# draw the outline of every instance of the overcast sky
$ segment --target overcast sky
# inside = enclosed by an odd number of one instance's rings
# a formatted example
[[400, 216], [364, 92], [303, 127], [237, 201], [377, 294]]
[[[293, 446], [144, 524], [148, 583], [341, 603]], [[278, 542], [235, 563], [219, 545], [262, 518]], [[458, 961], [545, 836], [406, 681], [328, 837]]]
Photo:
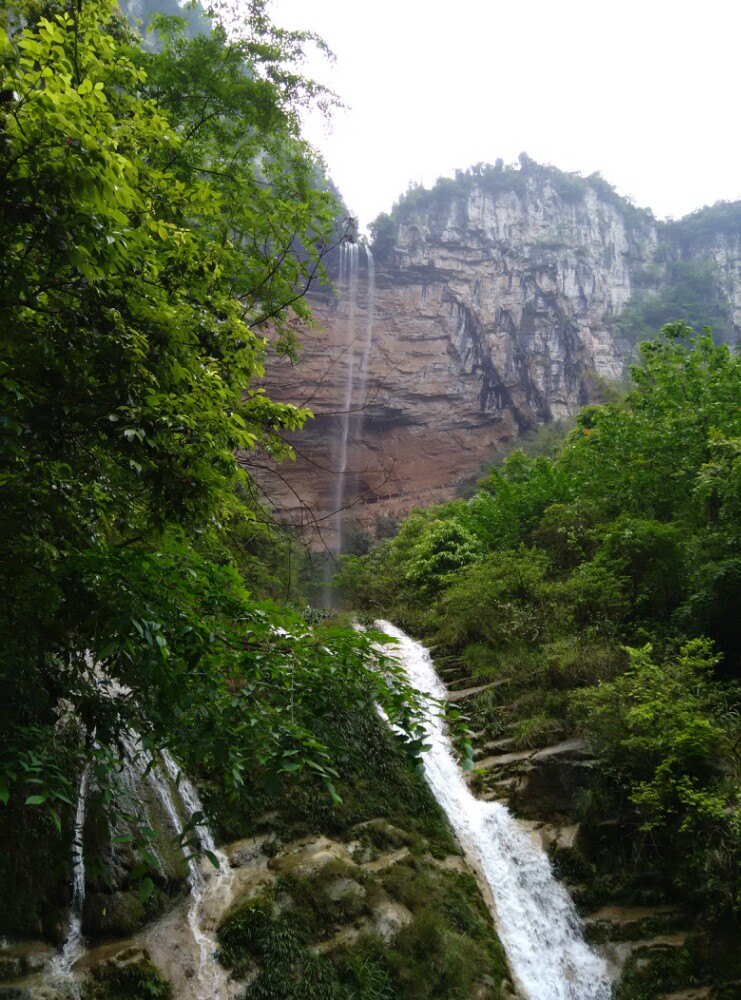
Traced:
[[338, 57], [333, 67], [313, 57], [307, 65], [314, 76], [331, 85], [349, 109], [335, 113], [330, 132], [317, 120], [307, 122], [307, 135], [326, 157], [331, 174], [363, 226], [391, 206], [412, 180], [430, 185], [437, 178], [480, 161], [514, 162], [522, 150], [538, 161], [587, 174], [598, 170], [621, 192], [661, 217], [679, 216], [718, 199], [741, 199], [741, 101], [740, 97], [741, 5], [738, 0], [622, 0], [611, 3], [594, 0], [407, 0], [272, 0], [273, 19], [281, 26], [312, 29], [322, 35]]

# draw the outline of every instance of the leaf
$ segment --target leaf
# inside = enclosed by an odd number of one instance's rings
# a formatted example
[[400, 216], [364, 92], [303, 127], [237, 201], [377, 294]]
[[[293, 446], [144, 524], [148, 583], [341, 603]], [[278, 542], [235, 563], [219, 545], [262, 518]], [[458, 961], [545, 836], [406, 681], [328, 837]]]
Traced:
[[331, 797], [332, 801], [337, 805], [342, 804], [342, 799], [332, 782], [327, 782], [327, 788]]
[[207, 857], [210, 862], [216, 869], [220, 869], [220, 864], [218, 858], [214, 853], [209, 850], [205, 849], [203, 853]]
[[9, 788], [6, 781], [2, 780], [4, 781], [0, 781], [0, 800], [3, 804], [7, 804], [9, 800]]
[[48, 798], [47, 794], [42, 794], [40, 795], [33, 795], [26, 798], [25, 805], [40, 805], [44, 803]]
[[154, 889], [154, 883], [150, 877], [146, 877], [141, 881], [139, 893], [141, 902], [144, 903], [150, 898]]

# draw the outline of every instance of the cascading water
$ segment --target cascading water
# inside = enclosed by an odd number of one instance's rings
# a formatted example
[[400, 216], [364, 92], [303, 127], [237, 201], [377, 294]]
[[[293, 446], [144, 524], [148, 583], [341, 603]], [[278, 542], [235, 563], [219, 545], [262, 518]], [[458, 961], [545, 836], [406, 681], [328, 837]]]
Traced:
[[336, 479], [334, 504], [335, 510], [336, 551], [341, 551], [342, 545], [343, 510], [344, 504], [349, 440], [355, 371], [355, 333], [357, 309], [358, 267], [359, 248], [355, 242], [341, 247], [340, 277], [346, 279], [346, 287], [339, 292], [347, 298], [347, 320], [346, 379], [342, 410], [340, 414], [340, 432], [338, 454], [335, 471]]
[[[132, 732], [123, 736], [121, 740], [125, 753], [121, 763], [121, 780], [125, 794], [132, 803], [139, 802], [142, 808], [146, 826], [151, 829], [152, 823], [149, 809], [145, 800], [142, 796], [141, 789], [142, 783], [149, 778], [147, 765], [152, 758], [145, 758], [144, 751], [137, 747], [137, 740]], [[154, 839], [150, 839], [147, 849], [154, 857], [162, 874], [166, 871], [165, 863]], [[110, 848], [113, 854], [113, 841]], [[111, 834], [116, 831], [112, 827]], [[119, 833], [126, 833], [122, 829]]]
[[[502, 804], [480, 801], [470, 793], [454, 755], [439, 714], [429, 710], [425, 721], [429, 748], [424, 758], [425, 777], [470, 859], [490, 887], [494, 901], [494, 916], [514, 977], [529, 1000], [607, 1000], [611, 995], [611, 984], [606, 965], [585, 943], [576, 911], [565, 889], [554, 878], [547, 858]], [[377, 622], [380, 629], [398, 641], [398, 655], [411, 684], [428, 698], [443, 699], [446, 693], [426, 649], [388, 622]]]
[[52, 964], [52, 975], [63, 979], [72, 978], [72, 967], [84, 950], [82, 943], [82, 919], [85, 897], [84, 824], [91, 769], [88, 763], [82, 771], [78, 793], [74, 820], [72, 846], [72, 898], [69, 917], [68, 933], [61, 953]]
[[[221, 910], [226, 909], [231, 896], [233, 876], [228, 856], [217, 848], [212, 832], [202, 819], [192, 825], [203, 851], [214, 857], [218, 863], [218, 870], [211, 869], [207, 878], [195, 857], [188, 858], [191, 901], [188, 912], [188, 923], [199, 951], [199, 960], [196, 975], [195, 996], [200, 1000], [229, 996], [228, 976], [222, 966], [216, 961], [215, 954], [218, 948], [213, 927], [204, 928], [204, 921], [208, 899], [219, 897]], [[178, 792], [186, 814], [186, 823], [192, 823], [195, 817], [204, 813], [196, 788], [178, 767], [171, 755], [163, 750], [161, 756], [166, 769]], [[155, 768], [151, 773], [157, 792], [177, 831], [182, 829], [169, 787]]]
[[358, 381], [357, 397], [359, 401], [359, 413], [355, 435], [358, 441], [362, 440], [362, 435], [365, 412], [369, 361], [372, 345], [375, 314], [375, 266], [372, 253], [368, 245], [364, 243], [364, 248], [366, 256], [368, 280], [367, 285], [366, 314], [366, 323], [365, 336]]
[[[135, 773], [143, 778], [145, 774], [161, 804], [175, 835], [181, 835], [186, 826], [192, 823], [194, 832], [203, 851], [212, 855], [218, 862], [218, 871], [209, 866], [209, 876], [205, 875], [197, 858], [189, 850], [187, 858], [190, 901], [187, 917], [188, 926], [197, 950], [195, 976], [188, 986], [191, 996], [200, 1000], [229, 997], [231, 993], [226, 972], [214, 958], [218, 947], [213, 927], [204, 927], [209, 901], [219, 898], [219, 911], [227, 910], [231, 896], [233, 875], [228, 857], [216, 846], [212, 832], [202, 819], [193, 824], [194, 817], [204, 812], [196, 788], [179, 768], [170, 754], [166, 750], [160, 754], [167, 776], [158, 765], [148, 768], [141, 763], [145, 753], [137, 736], [130, 732], [121, 737], [126, 757]], [[180, 808], [173, 793], [173, 787], [177, 790]]]
[[[346, 495], [349, 446], [351, 439], [361, 440], [369, 358], [372, 343], [375, 305], [375, 266], [370, 248], [364, 244], [367, 267], [366, 321], [361, 357], [356, 361], [356, 352], [359, 273], [359, 247], [357, 243], [341, 244], [337, 289], [346, 314], [345, 385], [342, 409], [339, 416], [339, 436], [333, 464], [335, 479], [332, 520], [335, 552], [341, 553], [343, 538], [343, 513]], [[329, 560], [325, 565], [324, 588], [324, 607], [330, 607], [332, 603], [331, 579], [333, 566]], [[354, 408], [360, 411], [357, 419], [353, 421]]]

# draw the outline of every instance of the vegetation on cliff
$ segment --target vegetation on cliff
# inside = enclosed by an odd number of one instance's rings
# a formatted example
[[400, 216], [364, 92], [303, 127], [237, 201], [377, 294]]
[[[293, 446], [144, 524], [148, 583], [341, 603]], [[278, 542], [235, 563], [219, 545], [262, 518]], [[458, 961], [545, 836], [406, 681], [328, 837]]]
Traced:
[[565, 172], [552, 165], [538, 163], [525, 153], [521, 153], [517, 164], [506, 164], [499, 158], [494, 164], [479, 163], [465, 170], [456, 170], [453, 177], [440, 177], [429, 189], [419, 184], [410, 186], [394, 205], [390, 213], [381, 213], [370, 225], [374, 252], [384, 258], [393, 247], [399, 223], [410, 222], [421, 213], [449, 212], [454, 198], [467, 196], [475, 190], [494, 196], [512, 194], [521, 197], [526, 195], [530, 186], [550, 186], [558, 197], [571, 204], [583, 202], [590, 189], [602, 200], [610, 204], [629, 220], [642, 219], [648, 221], [654, 219], [649, 210], [637, 208], [630, 200], [619, 195], [613, 186], [598, 173], [585, 177], [575, 172]]
[[586, 248], [565, 238], [574, 206], [581, 206], [581, 215], [591, 210], [584, 204], [589, 194], [600, 204], [609, 206], [624, 220], [626, 240], [631, 248], [625, 263], [633, 267], [631, 297], [625, 306], [606, 320], [616, 334], [634, 344], [649, 338], [666, 323], [682, 320], [697, 330], [709, 324], [716, 339], [734, 343], [738, 336], [728, 289], [732, 283], [721, 264], [727, 248], [738, 246], [741, 218], [741, 202], [719, 202], [675, 221], [658, 222], [648, 210], [639, 208], [618, 193], [599, 173], [588, 176], [565, 172], [549, 164], [539, 164], [523, 153], [518, 164], [480, 163], [465, 170], [456, 170], [454, 177], [440, 177], [430, 188], [414, 185], [396, 202], [390, 213], [382, 213], [370, 224], [374, 252], [382, 259], [391, 260], [402, 228], [407, 225], [438, 226], [466, 218], [466, 201], [476, 193], [496, 200], [519, 199], [525, 219], [533, 207], [553, 216], [552, 239], [533, 246], [557, 255], [567, 249], [582, 255]]
[[411, 513], [396, 535], [363, 557], [345, 557], [341, 579], [353, 604], [393, 617], [432, 641], [445, 662], [458, 662], [483, 690], [466, 702], [481, 741], [507, 738], [516, 748], [539, 747], [577, 733], [587, 736], [598, 764], [576, 807], [594, 831], [615, 830], [606, 862], [645, 888], [649, 882], [692, 903], [711, 919], [740, 918], [741, 811], [739, 802], [738, 707], [741, 540], [740, 359], [706, 333], [693, 337], [687, 326], [675, 323], [640, 348], [641, 363], [632, 368], [634, 388], [622, 401], [584, 408], [555, 458], [529, 457], [518, 451], [488, 473], [472, 498]]

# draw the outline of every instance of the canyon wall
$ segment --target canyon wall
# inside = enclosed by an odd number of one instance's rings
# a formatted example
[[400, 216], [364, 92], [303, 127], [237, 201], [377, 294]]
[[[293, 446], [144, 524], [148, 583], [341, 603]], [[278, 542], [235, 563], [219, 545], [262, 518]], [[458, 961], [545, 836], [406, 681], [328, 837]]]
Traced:
[[[314, 544], [337, 548], [341, 521], [370, 529], [417, 506], [451, 498], [526, 431], [552, 420], [570, 416], [593, 397], [602, 380], [621, 381], [646, 321], [669, 309], [664, 321], [679, 318], [674, 300], [693, 276], [701, 284], [699, 307], [722, 316], [720, 335], [734, 341], [741, 328], [741, 227], [734, 216], [721, 224], [698, 213], [676, 223], [662, 223], [620, 198], [601, 178], [583, 180], [523, 158], [520, 168], [485, 168], [436, 185], [431, 191], [413, 190], [375, 226], [375, 295], [365, 254], [359, 253], [357, 279], [351, 289], [347, 269], [334, 262], [335, 291], [315, 289], [310, 298], [318, 329], [301, 332], [302, 358], [295, 366], [283, 358], [271, 363], [267, 390], [279, 398], [309, 405], [316, 417], [293, 439], [296, 462], [257, 474], [279, 516], [305, 527]], [[346, 447], [345, 471], [338, 485], [339, 451]], [[372, 320], [370, 349], [365, 340]], [[367, 353], [367, 372], [360, 374]]]

